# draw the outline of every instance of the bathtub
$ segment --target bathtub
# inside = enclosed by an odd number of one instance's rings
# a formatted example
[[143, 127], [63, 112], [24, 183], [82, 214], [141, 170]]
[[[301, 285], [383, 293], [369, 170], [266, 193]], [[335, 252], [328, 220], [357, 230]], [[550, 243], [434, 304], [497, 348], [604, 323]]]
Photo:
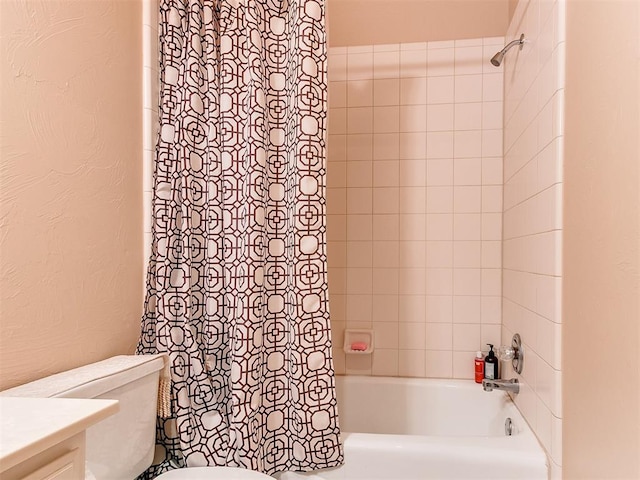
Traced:
[[[341, 427], [343, 434], [345, 462], [341, 467], [302, 474], [288, 472], [280, 476], [280, 480], [306, 479], [311, 480], [347, 480], [384, 479], [393, 480], [426, 479], [512, 479], [543, 480], [548, 478], [546, 456], [532, 432], [507, 394], [498, 391], [486, 392], [472, 381], [381, 377], [337, 376], [337, 392]], [[505, 435], [505, 420], [511, 418], [512, 436]]]

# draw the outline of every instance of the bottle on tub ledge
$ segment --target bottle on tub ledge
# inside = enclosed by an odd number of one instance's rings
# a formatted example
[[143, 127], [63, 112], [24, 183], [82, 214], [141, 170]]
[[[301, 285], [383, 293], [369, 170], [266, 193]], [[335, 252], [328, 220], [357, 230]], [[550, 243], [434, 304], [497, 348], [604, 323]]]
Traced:
[[484, 377], [485, 367], [484, 360], [484, 356], [482, 351], [477, 351], [474, 364], [475, 376], [475, 382], [481, 384]]
[[499, 379], [498, 368], [498, 360], [493, 350], [493, 344], [486, 344], [491, 348], [484, 360], [484, 378], [489, 379]]

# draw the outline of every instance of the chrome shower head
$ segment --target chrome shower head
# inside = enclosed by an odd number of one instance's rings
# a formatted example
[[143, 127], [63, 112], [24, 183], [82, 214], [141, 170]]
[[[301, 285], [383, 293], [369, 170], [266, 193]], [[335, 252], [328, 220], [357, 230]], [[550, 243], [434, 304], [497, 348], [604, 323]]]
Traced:
[[525, 42], [525, 38], [524, 34], [521, 34], [520, 38], [512, 41], [508, 44], [500, 51], [493, 56], [491, 60], [491, 64], [497, 67], [501, 65], [505, 55], [509, 49], [516, 45], [520, 45], [520, 50], [522, 49]]
[[493, 66], [499, 67], [501, 64], [505, 55], [506, 51], [503, 49], [494, 55], [490, 61]]

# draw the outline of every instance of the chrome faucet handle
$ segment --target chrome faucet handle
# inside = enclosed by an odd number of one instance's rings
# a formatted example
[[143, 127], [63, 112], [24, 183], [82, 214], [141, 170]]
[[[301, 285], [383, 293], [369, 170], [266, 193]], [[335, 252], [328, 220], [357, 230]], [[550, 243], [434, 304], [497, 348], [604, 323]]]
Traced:
[[514, 359], [517, 354], [515, 347], [503, 345], [498, 348], [498, 356], [501, 361], [508, 361]]
[[510, 346], [506, 345], [500, 346], [498, 349], [498, 358], [502, 361], [511, 361], [513, 367], [516, 373], [521, 374], [523, 369], [524, 353], [520, 336], [517, 332], [512, 338], [512, 342]]

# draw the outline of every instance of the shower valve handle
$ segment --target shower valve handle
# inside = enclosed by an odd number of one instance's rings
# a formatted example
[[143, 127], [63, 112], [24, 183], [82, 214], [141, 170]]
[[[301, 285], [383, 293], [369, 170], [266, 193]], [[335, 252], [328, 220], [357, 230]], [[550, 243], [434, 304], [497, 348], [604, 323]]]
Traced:
[[524, 353], [520, 336], [517, 332], [513, 337], [511, 345], [503, 345], [498, 348], [498, 358], [502, 361], [511, 361], [513, 367], [517, 374], [521, 374], [523, 369]]

